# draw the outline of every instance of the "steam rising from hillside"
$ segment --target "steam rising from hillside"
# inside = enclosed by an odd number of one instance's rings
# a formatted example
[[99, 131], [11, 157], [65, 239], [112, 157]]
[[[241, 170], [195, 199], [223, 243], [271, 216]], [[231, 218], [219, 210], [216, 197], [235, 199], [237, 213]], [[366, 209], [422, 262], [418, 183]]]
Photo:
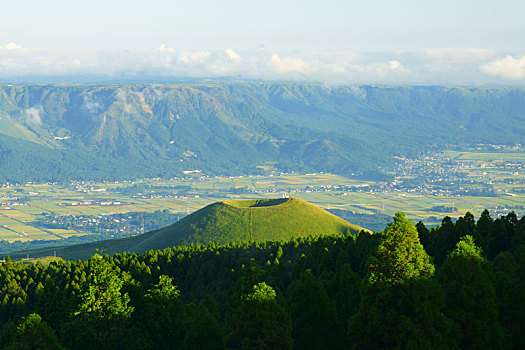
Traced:
[[36, 107], [33, 107], [29, 108], [24, 111], [25, 115], [25, 122], [30, 125], [40, 125], [42, 124], [42, 120], [41, 115], [43, 111], [41, 107], [35, 108]]
[[84, 108], [90, 112], [91, 114], [95, 114], [99, 112], [102, 108], [101, 104], [99, 103], [93, 95], [89, 94], [83, 94], [84, 103], [83, 108]]

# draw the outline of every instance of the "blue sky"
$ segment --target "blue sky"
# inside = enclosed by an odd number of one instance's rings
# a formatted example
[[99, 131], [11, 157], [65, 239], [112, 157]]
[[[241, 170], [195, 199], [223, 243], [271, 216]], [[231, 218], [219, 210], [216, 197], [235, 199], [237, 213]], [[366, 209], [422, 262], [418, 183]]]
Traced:
[[142, 75], [172, 77], [194, 76], [201, 77], [235, 76], [243, 78], [309, 80], [343, 83], [437, 84], [461, 85], [476, 84], [525, 84], [525, 1], [512, 0], [400, 1], [283, 0], [279, 1], [224, 0], [162, 1], [107, 0], [75, 1], [53, 0], [21, 0], [4, 2], [0, 16], [0, 78], [7, 79], [28, 75], [73, 76], [77, 74], [111, 76]]

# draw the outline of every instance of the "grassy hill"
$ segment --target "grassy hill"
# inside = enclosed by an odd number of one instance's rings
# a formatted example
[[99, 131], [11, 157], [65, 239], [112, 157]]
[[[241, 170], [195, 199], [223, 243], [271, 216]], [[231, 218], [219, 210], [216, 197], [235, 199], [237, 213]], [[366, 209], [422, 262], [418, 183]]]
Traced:
[[225, 201], [213, 203], [187, 216], [178, 222], [159, 230], [132, 237], [56, 248], [48, 248], [13, 254], [13, 258], [25, 258], [29, 252], [30, 258], [55, 255], [68, 259], [88, 258], [99, 249], [111, 255], [125, 251], [141, 253], [154, 249], [161, 249], [174, 246], [193, 243], [207, 244], [211, 242], [225, 244], [232, 242], [252, 241], [259, 242], [271, 240], [287, 240], [293, 237], [304, 237], [310, 235], [331, 235], [345, 233], [348, 228], [353, 234], [362, 229], [314, 205], [299, 199], [288, 198], [280, 199]]

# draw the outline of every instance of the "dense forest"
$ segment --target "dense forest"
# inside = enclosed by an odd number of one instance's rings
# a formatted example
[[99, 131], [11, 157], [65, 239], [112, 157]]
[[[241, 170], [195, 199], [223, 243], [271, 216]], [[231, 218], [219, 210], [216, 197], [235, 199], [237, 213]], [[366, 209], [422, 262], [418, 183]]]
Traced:
[[513, 213], [494, 219], [485, 211], [477, 221], [468, 213], [454, 222], [447, 216], [437, 228], [428, 229], [421, 223], [415, 225], [399, 212], [383, 232], [371, 234], [363, 231], [355, 235], [323, 236], [294, 239], [290, 241], [201, 246], [196, 244], [149, 252], [145, 254], [123, 253], [111, 257], [101, 252], [88, 260], [27, 264], [7, 260], [0, 267], [0, 296], [1, 346], [10, 349], [101, 349], [105, 348], [156, 349], [346, 349], [525, 349], [525, 217], [519, 218]]

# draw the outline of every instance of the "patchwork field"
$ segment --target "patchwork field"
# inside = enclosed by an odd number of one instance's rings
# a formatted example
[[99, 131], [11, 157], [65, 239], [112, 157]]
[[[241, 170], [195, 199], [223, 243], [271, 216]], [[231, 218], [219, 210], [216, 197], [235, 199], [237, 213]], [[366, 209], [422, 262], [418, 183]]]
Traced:
[[479, 152], [457, 151], [447, 151], [447, 154], [454, 159], [463, 160], [477, 161], [489, 163], [518, 160], [516, 161], [525, 161], [525, 153], [503, 152]]
[[287, 174], [260, 176], [217, 177], [211, 178], [198, 176], [181, 179], [146, 179], [138, 181], [109, 183], [75, 182], [66, 186], [54, 184], [29, 184], [0, 187], [0, 239], [5, 241], [54, 240], [92, 233], [88, 231], [65, 228], [55, 229], [39, 227], [35, 223], [46, 214], [96, 217], [100, 215], [134, 212], [151, 212], [168, 209], [171, 213], [189, 214], [213, 202], [229, 199], [260, 199], [291, 196], [302, 199], [326, 209], [341, 209], [363, 214], [381, 214], [392, 216], [398, 211], [405, 211], [409, 218], [431, 225], [438, 224], [445, 214], [455, 218], [470, 210], [476, 217], [487, 207], [493, 216], [502, 215], [513, 209], [520, 215], [525, 215], [525, 153], [513, 152], [496, 153], [447, 151], [439, 156], [457, 164], [459, 180], [447, 179], [451, 186], [455, 183], [468, 183], [471, 188], [491, 188], [492, 196], [433, 194], [415, 189], [397, 186], [389, 187], [377, 182], [347, 178], [331, 174]]

